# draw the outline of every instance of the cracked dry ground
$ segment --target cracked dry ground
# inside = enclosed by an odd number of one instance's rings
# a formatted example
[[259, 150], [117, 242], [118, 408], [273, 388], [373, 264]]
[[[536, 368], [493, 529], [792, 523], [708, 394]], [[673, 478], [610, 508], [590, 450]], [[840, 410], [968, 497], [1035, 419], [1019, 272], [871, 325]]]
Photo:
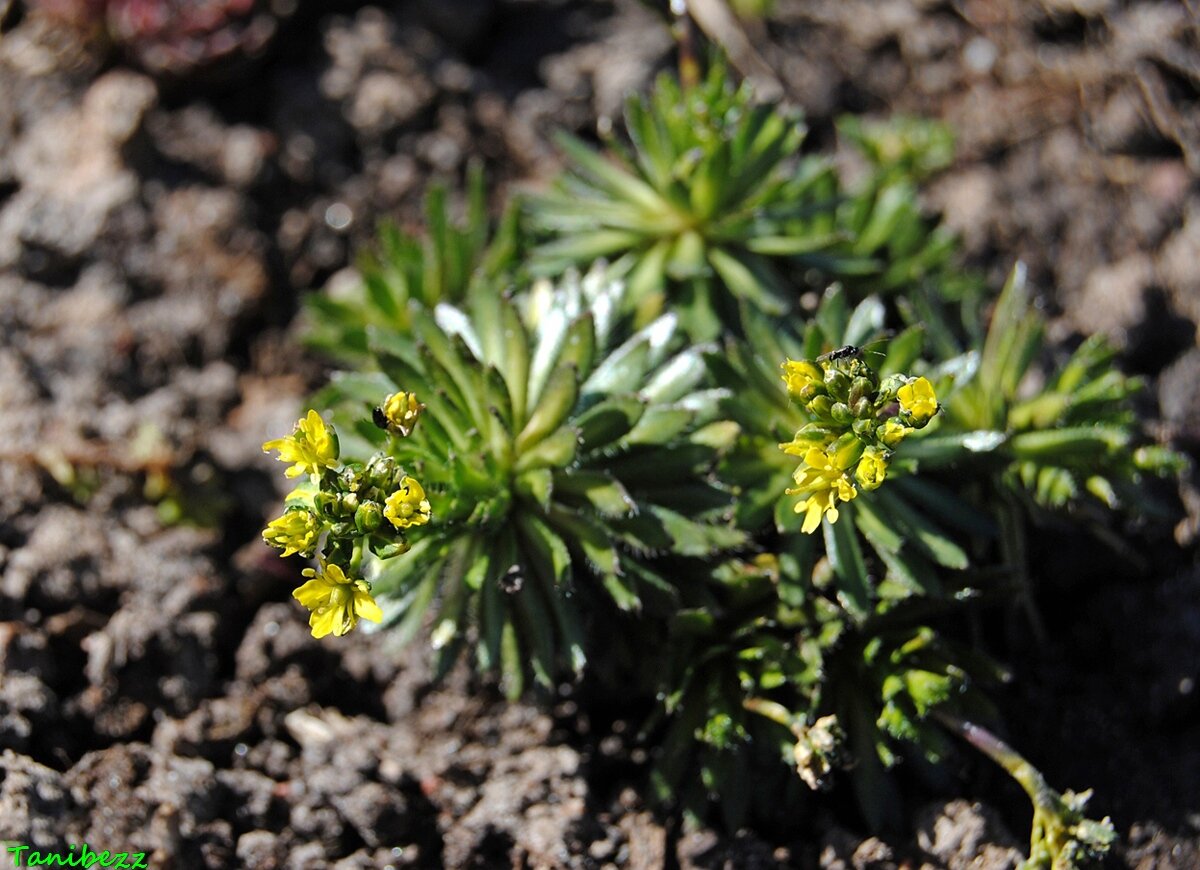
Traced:
[[[502, 701], [461, 673], [434, 687], [419, 650], [395, 651], [377, 636], [314, 642], [288, 594], [295, 571], [256, 540], [261, 521], [277, 507], [279, 477], [259, 445], [288, 426], [323, 371], [298, 348], [294, 320], [299, 293], [338, 280], [380, 215], [413, 218], [429, 179], [459, 177], [468, 159], [483, 159], [498, 182], [548, 176], [556, 160], [546, 134], [557, 124], [586, 132], [669, 60], [670, 39], [653, 14], [637, 3], [470, 2], [451, 32], [431, 2], [388, 7], [343, 3], [335, 15], [306, 9], [293, 20], [248, 89], [161, 85], [129, 67], [99, 58], [28, 16], [0, 37], [0, 836], [46, 849], [70, 842], [147, 852], [158, 867], [623, 866], [1013, 867], [1027, 812], [996, 776], [977, 764], [948, 792], [995, 799], [999, 810], [927, 793], [904, 831], [883, 840], [852, 831], [853, 822], [827, 813], [764, 837], [681, 829], [649, 811], [637, 789], [643, 756], [621, 719], [592, 722], [568, 692], [551, 711]], [[785, 3], [755, 42], [810, 118], [816, 145], [832, 144], [832, 119], [842, 111], [913, 112], [948, 119], [960, 133], [960, 160], [930, 187], [927, 203], [963, 235], [968, 257], [997, 278], [1020, 256], [1055, 309], [1055, 335], [1105, 330], [1123, 344], [1126, 365], [1153, 378], [1161, 430], [1194, 452], [1200, 442], [1200, 307], [1196, 36], [1180, 3], [815, 0]], [[1070, 588], [1089, 583], [1088, 604], [1077, 613], [1043, 601], [1062, 629], [1050, 648], [1029, 655], [1007, 700], [1016, 739], [1059, 785], [1097, 788], [1097, 809], [1116, 815], [1128, 867], [1200, 867], [1200, 706], [1195, 698], [1200, 626], [1195, 556], [1163, 537], [1145, 575], [1079, 559], [1088, 547], [1068, 540], [1056, 557]]]

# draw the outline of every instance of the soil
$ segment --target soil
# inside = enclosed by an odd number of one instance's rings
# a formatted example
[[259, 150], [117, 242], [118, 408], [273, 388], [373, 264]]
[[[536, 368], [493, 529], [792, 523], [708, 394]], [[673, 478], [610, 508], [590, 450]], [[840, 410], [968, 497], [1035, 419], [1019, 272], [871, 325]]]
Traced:
[[[869, 837], [852, 815], [827, 812], [782, 832], [721, 832], [652, 812], [644, 796], [645, 754], [622, 719], [596, 727], [566, 686], [553, 706], [502, 702], [492, 687], [458, 671], [436, 686], [418, 647], [398, 651], [378, 634], [314, 641], [289, 594], [296, 569], [260, 543], [259, 528], [278, 508], [282, 479], [259, 445], [292, 425], [304, 396], [326, 373], [299, 345], [298, 300], [306, 291], [352, 279], [351, 262], [382, 216], [417, 221], [422, 192], [436, 179], [460, 185], [467, 163], [481, 159], [498, 186], [544, 183], [559, 161], [547, 134], [560, 126], [587, 133], [618, 114], [623, 97], [671, 62], [671, 39], [657, 12], [632, 0], [415, 0], [409, 4], [302, 3], [279, 24], [269, 50], [223, 79], [202, 68], [152, 79], [128, 60], [10, 3], [0, 3], [0, 654], [0, 838], [51, 850], [69, 842], [145, 853], [159, 867], [1012, 867], [1028, 831], [1028, 806], [1002, 775], [964, 755], [953, 782], [917, 796], [906, 829]], [[833, 145], [833, 119], [846, 112], [918, 114], [948, 120], [959, 134], [959, 159], [930, 185], [925, 202], [963, 236], [968, 259], [997, 283], [1022, 258], [1051, 315], [1055, 340], [1104, 331], [1120, 343], [1124, 367], [1149, 379], [1146, 413], [1160, 435], [1200, 458], [1200, 111], [1200, 45], [1190, 4], [1109, 0], [780, 0], [770, 23], [750, 25], [752, 42], [808, 117], [814, 146]], [[1200, 500], [1190, 479], [1178, 527], [1137, 523], [1113, 552], [1052, 529], [1039, 539], [1041, 605], [1051, 639], [1012, 656], [1013, 681], [1000, 695], [1011, 738], [1059, 787], [1095, 788], [1094, 810], [1111, 814], [1123, 839], [1114, 866], [1200, 867], [1200, 564], [1195, 546]]]

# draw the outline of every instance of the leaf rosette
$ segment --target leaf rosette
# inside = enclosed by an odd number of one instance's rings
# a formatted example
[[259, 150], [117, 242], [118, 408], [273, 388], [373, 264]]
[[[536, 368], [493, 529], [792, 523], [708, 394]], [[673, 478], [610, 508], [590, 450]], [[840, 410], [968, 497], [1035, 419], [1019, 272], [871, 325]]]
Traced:
[[[662, 557], [709, 557], [742, 544], [745, 536], [731, 525], [730, 495], [710, 474], [719, 456], [736, 435], [736, 426], [720, 417], [725, 390], [708, 388], [703, 346], [683, 346], [676, 316], [665, 314], [631, 335], [621, 314], [623, 286], [599, 268], [555, 286], [543, 281], [524, 294], [510, 297], [480, 284], [460, 306], [408, 304], [405, 331], [372, 328], [369, 343], [379, 372], [340, 375], [317, 401], [336, 407], [346, 454], [367, 453], [381, 446], [422, 481], [438, 522], [411, 531], [412, 550], [405, 559], [382, 563], [371, 583], [390, 621], [400, 620], [402, 635], [412, 635], [428, 618], [444, 669], [469, 642], [482, 669], [501, 669], [509, 691], [520, 692], [528, 675], [547, 686], [561, 673], [584, 667], [587, 625], [608, 610], [668, 609], [678, 597], [676, 575], [662, 567]], [[404, 390], [419, 392], [425, 405], [419, 422], [405, 438], [376, 427], [363, 405]]]

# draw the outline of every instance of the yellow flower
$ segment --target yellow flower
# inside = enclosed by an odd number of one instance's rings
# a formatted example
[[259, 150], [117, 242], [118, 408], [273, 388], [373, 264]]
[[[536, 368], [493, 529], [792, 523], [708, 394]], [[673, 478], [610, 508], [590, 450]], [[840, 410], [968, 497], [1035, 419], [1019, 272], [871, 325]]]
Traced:
[[893, 417], [888, 419], [877, 432], [878, 439], [890, 448], [894, 448], [907, 437], [907, 435], [914, 431], [912, 427], [906, 426], [897, 419]]
[[284, 472], [291, 479], [307, 472], [315, 481], [323, 468], [336, 466], [339, 451], [336, 435], [315, 410], [309, 410], [306, 416], [298, 421], [292, 435], [263, 443], [263, 452], [279, 451], [279, 461], [295, 463]]
[[384, 516], [397, 528], [401, 529], [427, 523], [431, 517], [431, 506], [420, 483], [407, 475], [401, 482], [399, 488], [386, 498]]
[[824, 375], [821, 369], [815, 364], [809, 360], [796, 361], [788, 359], [782, 365], [784, 372], [782, 377], [791, 396], [804, 399], [808, 398], [805, 388], [823, 384]]
[[888, 463], [885, 452], [873, 447], [868, 447], [864, 452], [855, 470], [855, 479], [864, 491], [874, 490], [882, 484], [885, 478]]
[[382, 612], [370, 593], [370, 588], [365, 580], [348, 578], [339, 566], [321, 561], [319, 570], [310, 568], [304, 570], [302, 575], [311, 578], [293, 592], [293, 597], [311, 611], [310, 625], [314, 638], [320, 638], [332, 633], [336, 636], [343, 636], [355, 627], [360, 617], [379, 624], [382, 620]]
[[797, 514], [806, 514], [801, 531], [807, 534], [814, 532], [824, 516], [832, 523], [837, 521], [839, 514], [837, 507], [838, 501], [847, 502], [854, 498], [857, 492], [853, 484], [846, 476], [845, 469], [849, 463], [857, 459], [854, 449], [844, 449], [831, 453], [819, 448], [812, 448], [805, 455], [804, 464], [797, 469], [793, 476], [797, 486], [785, 491], [790, 495], [805, 495], [809, 497], [797, 503], [794, 509]]
[[375, 419], [380, 428], [397, 431], [401, 435], [407, 437], [413, 430], [425, 405], [418, 401], [414, 392], [398, 392], [388, 396], [377, 410]]
[[[835, 489], [827, 489], [814, 493], [807, 498], [797, 503], [794, 509], [796, 513], [806, 515], [801, 530], [804, 534], [810, 534], [818, 528], [823, 517], [834, 523], [839, 517], [838, 500], [848, 501], [855, 497], [856, 493], [853, 485], [840, 480]], [[789, 494], [795, 490], [788, 490]]]
[[309, 555], [315, 546], [321, 530], [319, 521], [315, 514], [305, 508], [290, 508], [280, 517], [271, 521], [262, 533], [263, 538], [269, 545], [283, 549], [282, 557], [298, 553]]
[[897, 394], [902, 411], [908, 415], [917, 428], [923, 427], [938, 411], [938, 403], [932, 384], [924, 377], [920, 377], [898, 389]]

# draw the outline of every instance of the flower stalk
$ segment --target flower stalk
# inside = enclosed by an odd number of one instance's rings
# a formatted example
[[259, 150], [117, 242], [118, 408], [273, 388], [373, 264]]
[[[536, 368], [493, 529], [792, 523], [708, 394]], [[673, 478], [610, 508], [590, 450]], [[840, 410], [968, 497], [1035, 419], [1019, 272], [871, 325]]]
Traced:
[[1108, 852], [1116, 838], [1112, 823], [1108, 816], [1097, 822], [1084, 816], [1086, 805], [1091, 796], [1090, 790], [1077, 794], [1069, 790], [1061, 794], [1050, 787], [1041, 773], [1030, 762], [985, 728], [936, 709], [932, 714], [947, 727], [1007, 771], [1029, 796], [1034, 808], [1029, 859], [1022, 865], [1022, 870], [1069, 870], [1086, 867], [1099, 860]]

